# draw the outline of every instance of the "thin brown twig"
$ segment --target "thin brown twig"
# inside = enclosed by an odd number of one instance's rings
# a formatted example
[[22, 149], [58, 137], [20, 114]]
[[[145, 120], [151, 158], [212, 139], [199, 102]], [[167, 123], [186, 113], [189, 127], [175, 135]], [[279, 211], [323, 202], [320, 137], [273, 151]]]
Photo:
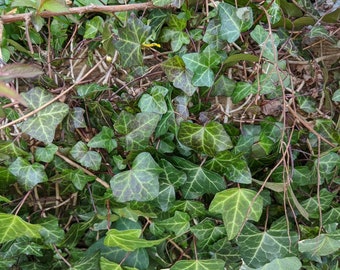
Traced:
[[[77, 14], [81, 14], [97, 12], [106, 13], [111, 13], [127, 11], [136, 10], [150, 9], [159, 8], [169, 8], [167, 7], [159, 7], [155, 6], [150, 2], [145, 2], [147, 3], [142, 3], [122, 5], [102, 6], [91, 5], [82, 7], [76, 7], [70, 8], [66, 11], [58, 11], [54, 12], [50, 11], [44, 11], [39, 13], [38, 15], [43, 18], [48, 18], [58, 16]], [[25, 21], [26, 17], [30, 17], [33, 13], [24, 13], [20, 14], [15, 14], [1, 15], [0, 20], [5, 24], [20, 21]]]
[[107, 183], [103, 180], [98, 177], [90, 171], [71, 160], [62, 154], [58, 151], [57, 150], [56, 155], [61, 158], [65, 161], [70, 165], [76, 168], [81, 170], [88, 175], [95, 177], [95, 180], [107, 189], [111, 188], [110, 187], [108, 183]]

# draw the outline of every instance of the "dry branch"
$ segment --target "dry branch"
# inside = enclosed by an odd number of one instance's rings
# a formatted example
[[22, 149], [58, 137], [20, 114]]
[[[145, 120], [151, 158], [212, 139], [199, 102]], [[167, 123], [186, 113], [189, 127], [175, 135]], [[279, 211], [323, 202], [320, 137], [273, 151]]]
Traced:
[[[48, 11], [44, 11], [38, 14], [40, 17], [47, 18], [58, 16], [68, 15], [75, 14], [82, 14], [95, 12], [110, 13], [121, 12], [125, 11], [150, 9], [159, 8], [155, 6], [150, 2], [145, 2], [147, 3], [142, 3], [122, 5], [102, 6], [89, 5], [89, 6], [69, 8], [68, 11], [54, 12]], [[21, 14], [17, 14], [1, 15], [0, 20], [5, 24], [14, 22], [19, 21], [25, 21], [28, 17], [32, 15], [32, 13], [23, 13]]]

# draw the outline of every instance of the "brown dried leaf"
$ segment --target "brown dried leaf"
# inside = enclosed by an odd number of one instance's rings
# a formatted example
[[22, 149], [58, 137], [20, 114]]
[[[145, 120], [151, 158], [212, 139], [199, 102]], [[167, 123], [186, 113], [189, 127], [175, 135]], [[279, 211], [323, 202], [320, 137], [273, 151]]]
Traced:
[[24, 64], [15, 63], [13, 64], [8, 64], [0, 68], [0, 80], [4, 81], [5, 80], [10, 80], [16, 78], [30, 78], [43, 74], [43, 72], [38, 66], [34, 65]]

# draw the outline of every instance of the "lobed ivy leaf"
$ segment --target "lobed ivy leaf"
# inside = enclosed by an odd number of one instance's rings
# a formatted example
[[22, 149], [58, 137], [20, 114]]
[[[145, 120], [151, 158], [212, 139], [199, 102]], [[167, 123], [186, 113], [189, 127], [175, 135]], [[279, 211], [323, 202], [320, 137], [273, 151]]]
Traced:
[[259, 268], [270, 262], [275, 259], [280, 258], [291, 256], [296, 253], [297, 243], [298, 239], [298, 235], [294, 232], [288, 234], [286, 226], [278, 226], [264, 232], [259, 231], [253, 224], [248, 223], [245, 226], [240, 236], [238, 237], [237, 242], [240, 248], [240, 253], [245, 263], [251, 267]]
[[145, 149], [151, 136], [155, 130], [160, 119], [161, 119], [161, 115], [159, 114], [147, 112], [142, 112], [135, 115], [132, 121], [127, 128], [129, 132], [124, 138], [126, 145], [126, 151], [133, 150], [138, 150]]
[[245, 82], [238, 82], [237, 81], [236, 86], [231, 96], [232, 100], [233, 103], [236, 104], [243, 100], [245, 98], [252, 94], [256, 93], [257, 91], [253, 86], [252, 84]]
[[218, 174], [208, 170], [198, 165], [196, 165], [185, 159], [177, 157], [173, 157], [171, 160], [176, 167], [182, 170], [186, 173], [187, 177], [187, 181], [181, 186], [181, 190], [183, 193], [184, 198], [189, 199], [195, 199], [205, 194], [213, 194], [226, 188], [226, 185], [223, 178]]
[[193, 72], [192, 84], [195, 86], [203, 86], [212, 87], [214, 80], [214, 73], [213, 68], [217, 66], [221, 62], [221, 58], [219, 54], [215, 50], [208, 46], [203, 52], [197, 53], [191, 53], [183, 55], [182, 58], [186, 66], [186, 68]]
[[224, 268], [225, 263], [223, 260], [217, 259], [205, 260], [199, 259], [201, 260], [181, 260], [176, 262], [170, 269], [171, 270], [212, 270], [210, 269], [219, 270], [223, 270]]
[[113, 262], [109, 260], [104, 257], [101, 257], [100, 260], [100, 269], [103, 270], [138, 270], [137, 268], [129, 267], [123, 267], [118, 263]]
[[160, 221], [156, 221], [155, 224], [156, 227], [159, 227], [167, 231], [171, 231], [171, 232], [175, 233], [176, 237], [182, 235], [188, 231], [190, 227], [190, 216], [186, 213], [178, 211], [175, 211], [175, 213], [173, 217]]
[[251, 268], [247, 266], [244, 263], [241, 267], [240, 270], [283, 270], [289, 269], [292, 270], [300, 270], [302, 266], [301, 261], [296, 257], [287, 257], [285, 258], [277, 258], [268, 263], [261, 267], [257, 268]]
[[118, 202], [137, 201], [149, 201], [154, 199], [158, 196], [159, 192], [159, 181], [158, 183], [159, 174], [163, 171], [154, 160], [150, 154], [146, 152], [141, 152], [143, 153], [138, 154], [133, 162], [131, 170], [122, 172], [115, 175], [110, 181], [111, 188], [114, 196]]
[[0, 242], [1, 244], [18, 238], [24, 236], [31, 238], [41, 238], [40, 232], [42, 228], [42, 226], [38, 224], [33, 224], [26, 222], [21, 218], [15, 215], [3, 213], [0, 213]]
[[106, 234], [106, 236], [104, 242], [105, 245], [114, 247], [116, 246], [124, 250], [129, 251], [133, 251], [140, 248], [152, 247], [160, 244], [165, 241], [166, 237], [161, 239], [155, 240], [148, 240], [140, 238], [141, 234], [142, 234], [142, 230], [138, 229], [123, 230], [121, 231], [114, 229], [110, 229]]
[[223, 191], [219, 192], [215, 194], [214, 198], [211, 203], [209, 209], [210, 212], [218, 213], [222, 214], [223, 221], [226, 228], [229, 240], [233, 239], [240, 231], [242, 224], [247, 220], [251, 220], [258, 221], [261, 216], [262, 212], [263, 201], [261, 196], [258, 196], [254, 202], [252, 202], [255, 196], [256, 196], [256, 192], [252, 190], [243, 188], [233, 188]]
[[[29, 118], [24, 122], [20, 126], [21, 130], [34, 138], [43, 142], [46, 144], [50, 144], [54, 138], [56, 128], [60, 123], [69, 111], [69, 107], [65, 104], [59, 102], [55, 102], [50, 105], [44, 109], [38, 112], [37, 115]], [[54, 97], [45, 90], [41, 88], [34, 88], [29, 91], [22, 94], [28, 105], [32, 109], [36, 109], [43, 105]]]
[[58, 146], [57, 146], [53, 144], [50, 144], [45, 147], [37, 147], [35, 153], [35, 157], [36, 161], [49, 162], [51, 162], [54, 158], [55, 154], [58, 150]]
[[64, 169], [62, 172], [62, 176], [65, 180], [70, 181], [71, 181], [74, 186], [77, 190], [83, 190], [87, 183], [95, 180], [95, 178], [94, 176], [90, 176], [86, 174], [81, 170], [76, 170]]
[[40, 183], [47, 182], [48, 178], [46, 174], [44, 166], [42, 164], [36, 163], [31, 164], [27, 161], [24, 159], [20, 157], [18, 157], [9, 167], [9, 171], [15, 176], [17, 177], [17, 180], [20, 185], [27, 191], [33, 188], [38, 184]]
[[92, 138], [88, 143], [88, 147], [95, 148], [102, 148], [106, 149], [109, 153], [114, 149], [117, 147], [117, 143], [115, 139], [113, 139], [114, 133], [114, 131], [108, 127], [104, 126], [103, 126], [101, 131]]
[[132, 13], [128, 20], [125, 28], [119, 28], [118, 33], [118, 39], [114, 40], [114, 44], [115, 48], [119, 51], [121, 60], [121, 64], [125, 67], [140, 66], [143, 64], [143, 60], [141, 48], [143, 43], [145, 43], [151, 34], [151, 27], [146, 25], [140, 20]]
[[270, 22], [273, 24], [277, 23], [281, 20], [282, 16], [282, 11], [280, 6], [280, 2], [276, 0], [275, 0], [272, 2], [268, 0], [266, 2], [266, 4], [269, 4], [270, 6], [268, 9], [268, 15], [269, 13]]
[[191, 96], [196, 92], [197, 88], [197, 87], [193, 86], [191, 80], [192, 82], [193, 73], [185, 68], [185, 64], [183, 60], [177, 55], [171, 58], [170, 58], [162, 63], [162, 67], [169, 81], [173, 82], [174, 87], [181, 89], [186, 95]]
[[340, 240], [336, 239], [333, 238], [325, 234], [322, 234], [312, 239], [306, 239], [298, 242], [299, 250], [301, 252], [307, 254], [314, 257], [326, 256], [332, 254], [340, 249]]
[[259, 25], [258, 24], [250, 34], [253, 39], [258, 43], [262, 50], [263, 57], [264, 57], [276, 63], [278, 58], [277, 53], [277, 46], [279, 45], [280, 41], [280, 40], [277, 34], [270, 34], [265, 30], [263, 26]]
[[129, 133], [133, 128], [133, 121], [135, 117], [134, 115], [126, 111], [121, 111], [116, 121], [115, 120], [114, 129], [119, 133], [125, 135]]
[[167, 105], [165, 99], [166, 94], [167, 96], [168, 90], [168, 89], [164, 87], [160, 86], [155, 86], [150, 89], [150, 94], [147, 93], [143, 94], [141, 98], [138, 103], [138, 107], [140, 108], [142, 112], [148, 112], [152, 113], [165, 114], [167, 111]]
[[223, 40], [227, 40], [230, 44], [235, 41], [239, 38], [241, 32], [250, 29], [253, 23], [253, 19], [252, 10], [250, 7], [237, 8], [229, 4], [225, 3], [220, 3], [218, 6], [218, 11], [219, 17], [221, 21], [220, 35]]
[[71, 123], [71, 128], [75, 128], [73, 129], [80, 128], [85, 128], [87, 127], [84, 116], [85, 111], [83, 108], [79, 107], [75, 107], [70, 111], [69, 118], [69, 119]]
[[26, 157], [30, 154], [19, 147], [12, 141], [8, 141], [0, 140], [0, 153], [4, 155], [8, 155], [10, 157]]
[[197, 239], [197, 247], [204, 250], [205, 249], [209, 248], [210, 245], [214, 244], [218, 240], [226, 236], [226, 231], [224, 226], [216, 226], [212, 221], [208, 220], [203, 220], [202, 222], [196, 225], [191, 227], [190, 230], [193, 233]]
[[77, 94], [81, 97], [89, 97], [94, 94], [100, 93], [108, 89], [108, 88], [109, 87], [105, 86], [95, 83], [92, 83], [88, 84], [83, 84], [76, 87], [77, 91]]
[[221, 124], [217, 122], [212, 121], [203, 126], [194, 123], [188, 122], [181, 122], [178, 134], [178, 138], [180, 142], [189, 147], [199, 152], [205, 153], [210, 156], [214, 156], [218, 153], [225, 150], [232, 148], [232, 144], [231, 140], [229, 136], [226, 132]]
[[210, 170], [219, 173], [224, 174], [228, 180], [238, 183], [249, 184], [252, 182], [252, 178], [251, 173], [246, 161], [242, 158], [242, 154], [235, 154], [226, 150], [221, 152], [220, 152], [212, 159], [206, 162], [205, 167]]
[[43, 238], [45, 244], [56, 244], [63, 240], [65, 233], [63, 229], [59, 227], [58, 219], [56, 217], [52, 216], [48, 216], [48, 217], [41, 220], [39, 224], [42, 226], [42, 231], [41, 229], [40, 233]]
[[90, 151], [85, 143], [81, 141], [78, 141], [72, 148], [70, 152], [70, 155], [78, 162], [82, 165], [95, 171], [100, 169], [101, 164], [101, 156], [98, 152], [92, 151]]
[[86, 21], [84, 37], [86, 39], [94, 39], [99, 31], [101, 33], [103, 30], [104, 21], [102, 17], [98, 16], [96, 16], [91, 19]]
[[209, 44], [213, 48], [217, 50], [221, 50], [225, 45], [225, 41], [223, 40], [222, 39], [220, 33], [221, 26], [221, 22], [217, 19], [214, 19], [210, 20], [207, 26], [205, 33], [203, 37], [203, 41]]

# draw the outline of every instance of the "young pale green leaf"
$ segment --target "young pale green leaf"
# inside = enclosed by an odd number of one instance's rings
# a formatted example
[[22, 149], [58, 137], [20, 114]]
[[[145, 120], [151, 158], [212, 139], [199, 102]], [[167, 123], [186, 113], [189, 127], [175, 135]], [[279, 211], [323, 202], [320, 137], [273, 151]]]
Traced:
[[221, 57], [215, 50], [208, 46], [203, 52], [199, 53], [193, 53], [185, 54], [182, 58], [185, 64], [187, 69], [194, 73], [192, 80], [193, 86], [203, 86], [212, 87], [214, 80], [214, 73], [212, 69], [218, 65], [221, 61]]
[[68, 12], [68, 8], [65, 3], [65, 1], [61, 0], [44, 0], [43, 2], [42, 0], [42, 5], [40, 5], [38, 12], [41, 12], [45, 10], [55, 12], [55, 11], [62, 12]]
[[168, 90], [168, 89], [164, 87], [160, 86], [155, 86], [151, 88], [150, 93], [150, 94], [147, 93], [143, 94], [141, 98], [138, 103], [138, 107], [140, 108], [142, 112], [148, 112], [152, 113], [165, 114], [167, 111], [167, 105], [165, 99], [166, 94], [167, 96]]
[[27, 106], [27, 104], [25, 100], [21, 95], [16, 92], [16, 90], [8, 86], [4, 83], [0, 81], [0, 96], [6, 97], [17, 101], [26, 106]]
[[104, 239], [104, 244], [108, 246], [118, 247], [124, 250], [129, 251], [133, 251], [140, 248], [152, 247], [160, 244], [166, 240], [166, 237], [161, 239], [155, 240], [148, 240], [140, 238], [142, 232], [140, 229], [136, 229], [124, 230], [120, 231], [115, 229], [110, 229], [106, 234], [105, 241]]
[[190, 227], [190, 217], [187, 213], [176, 211], [174, 216], [170, 218], [160, 221], [156, 221], [155, 224], [158, 227], [165, 229], [166, 231], [170, 231], [174, 233], [175, 233], [176, 237], [182, 235], [188, 231]]
[[214, 158], [205, 163], [205, 167], [210, 170], [219, 173], [226, 175], [227, 179], [234, 182], [238, 183], [249, 184], [252, 182], [252, 176], [246, 161], [242, 158], [242, 154], [235, 154], [230, 152], [226, 150], [218, 153]]
[[133, 120], [129, 126], [129, 133], [125, 136], [126, 150], [138, 150], [145, 149], [148, 145], [149, 140], [151, 136], [155, 130], [160, 119], [161, 119], [161, 115], [156, 113], [142, 112], [134, 116]]
[[176, 262], [170, 269], [171, 270], [213, 270], [211, 269], [218, 270], [223, 270], [224, 268], [225, 263], [223, 260], [217, 259], [212, 259], [210, 260], [181, 260]]
[[217, 122], [212, 121], [203, 126], [194, 123], [188, 122], [181, 122], [178, 134], [178, 138], [180, 142], [189, 147], [195, 150], [206, 154], [210, 156], [214, 156], [218, 153], [225, 150], [232, 148], [232, 144], [231, 140], [229, 136], [226, 132], [221, 124]]
[[223, 221], [226, 228], [229, 240], [233, 239], [240, 231], [243, 223], [247, 220], [251, 220], [258, 221], [262, 213], [263, 201], [261, 196], [258, 196], [254, 202], [253, 201], [256, 195], [255, 191], [249, 189], [239, 188], [232, 188], [224, 191], [218, 192], [215, 196], [209, 207], [209, 211], [222, 214]]
[[143, 59], [141, 49], [143, 43], [147, 41], [147, 40], [151, 34], [151, 27], [146, 25], [140, 20], [132, 13], [127, 22], [126, 28], [119, 28], [118, 33], [118, 39], [114, 40], [114, 45], [119, 52], [121, 57], [121, 64], [125, 67], [139, 66], [143, 64]]
[[11, 4], [12, 7], [31, 7], [35, 9], [38, 9], [39, 5], [39, 2], [35, 0], [14, 0]]
[[153, 159], [151, 155], [146, 152], [142, 152], [137, 156], [133, 162], [131, 170], [122, 172], [115, 175], [110, 181], [111, 187], [113, 194], [117, 201], [121, 202], [134, 201], [149, 201], [154, 199], [158, 196], [159, 192], [159, 185], [158, 178], [162, 170]]
[[186, 95], [191, 96], [196, 92], [197, 88], [197, 87], [193, 86], [191, 82], [192, 81], [193, 73], [185, 68], [185, 64], [183, 60], [177, 55], [172, 58], [170, 58], [162, 63], [162, 67], [169, 81], [173, 82], [174, 87], [181, 89]]
[[26, 191], [31, 189], [37, 185], [37, 184], [42, 183], [48, 181], [48, 178], [45, 172], [45, 168], [42, 164], [36, 163], [30, 164], [29, 162], [24, 159], [20, 157], [19, 157], [9, 166], [9, 170], [15, 177], [16, 175], [18, 183], [26, 190]]
[[[59, 102], [55, 102], [50, 105], [44, 109], [38, 112], [36, 116], [31, 117], [20, 125], [21, 130], [34, 138], [43, 142], [46, 144], [50, 144], [54, 138], [56, 128], [67, 114], [69, 110], [68, 105]], [[22, 94], [27, 103], [30, 108], [36, 109], [43, 105], [54, 97], [45, 90], [41, 88], [34, 88], [29, 91]]]
[[103, 148], [110, 152], [117, 147], [117, 143], [116, 140], [113, 139], [114, 134], [113, 130], [105, 126], [103, 126], [101, 131], [90, 140], [87, 145], [92, 148]]
[[15, 215], [10, 214], [0, 213], [0, 244], [4, 243], [8, 241], [14, 240], [20, 237], [25, 236], [31, 238], [41, 238], [40, 232], [42, 228], [42, 226], [37, 224], [31, 224], [27, 222], [26, 222], [21, 218]]
[[52, 161], [56, 152], [58, 151], [58, 146], [57, 146], [53, 144], [50, 144], [45, 147], [38, 147], [36, 148], [35, 157], [36, 161], [38, 161], [47, 162], [47, 163]]
[[80, 141], [78, 141], [76, 145], [73, 146], [70, 152], [70, 155], [78, 162], [82, 165], [93, 170], [99, 170], [101, 163], [101, 155], [97, 152], [93, 151], [89, 151], [87, 146], [84, 142]]
[[105, 258], [106, 257], [101, 257], [100, 260], [100, 269], [103, 270], [138, 270], [137, 268], [129, 267], [123, 267], [119, 264], [111, 261]]
[[306, 239], [298, 242], [299, 250], [300, 252], [308, 254], [310, 256], [326, 256], [330, 254], [332, 254], [340, 249], [340, 240], [332, 238], [326, 234], [322, 234], [312, 239]]
[[300, 270], [302, 266], [301, 261], [296, 257], [286, 257], [284, 258], [277, 258], [268, 263], [261, 267], [257, 268], [251, 268], [247, 266], [244, 263], [241, 267], [240, 270], [283, 270], [289, 269], [292, 270]]
[[230, 44], [239, 38], [241, 31], [246, 31], [251, 27], [253, 22], [252, 9], [248, 7], [241, 8], [237, 9], [237, 8], [229, 4], [225, 3], [220, 3], [218, 6], [219, 17], [221, 21], [220, 35], [223, 40], [227, 40]]
[[98, 32], [102, 32], [103, 30], [104, 21], [102, 17], [98, 16], [96, 16], [91, 19], [92, 20], [87, 20], [86, 23], [85, 29], [84, 38], [89, 39], [94, 39], [96, 36]]
[[296, 254], [297, 250], [296, 251], [297, 246], [298, 236], [295, 232], [287, 233], [287, 228], [283, 225], [281, 229], [277, 228], [271, 229], [265, 232], [260, 231], [252, 224], [246, 224], [240, 236], [238, 237], [237, 242], [240, 248], [240, 252], [243, 259], [245, 263], [251, 267], [258, 268], [263, 266], [268, 263], [277, 258], [282, 258], [287, 257], [291, 255]]
[[185, 159], [177, 157], [173, 157], [172, 160], [174, 165], [185, 172], [187, 176], [187, 181], [180, 187], [183, 194], [184, 198], [189, 199], [196, 199], [205, 194], [213, 194], [226, 188], [226, 185], [222, 176], [198, 165], [194, 164], [190, 162]]

